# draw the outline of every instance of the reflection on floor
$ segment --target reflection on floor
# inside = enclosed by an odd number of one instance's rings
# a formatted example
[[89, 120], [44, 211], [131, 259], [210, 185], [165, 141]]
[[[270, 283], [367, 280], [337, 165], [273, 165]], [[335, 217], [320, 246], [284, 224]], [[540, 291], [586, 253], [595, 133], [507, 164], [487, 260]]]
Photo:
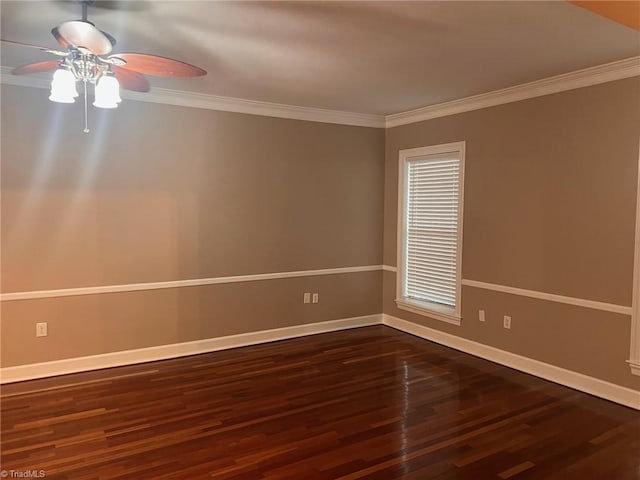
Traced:
[[280, 480], [351, 479], [563, 479], [637, 479], [640, 475], [640, 412], [636, 411], [419, 339], [384, 326], [374, 326], [182, 358], [9, 385], [2, 389], [2, 468], [6, 470], [42, 470], [48, 478], [83, 479], [276, 479]]

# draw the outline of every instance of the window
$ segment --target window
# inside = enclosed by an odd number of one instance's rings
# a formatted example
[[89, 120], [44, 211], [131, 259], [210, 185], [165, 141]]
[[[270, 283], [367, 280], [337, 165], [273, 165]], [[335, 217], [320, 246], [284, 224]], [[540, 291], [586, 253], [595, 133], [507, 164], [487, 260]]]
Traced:
[[397, 303], [400, 308], [459, 325], [461, 316], [460, 310], [464, 162], [465, 142], [454, 143], [400, 151], [399, 186]]

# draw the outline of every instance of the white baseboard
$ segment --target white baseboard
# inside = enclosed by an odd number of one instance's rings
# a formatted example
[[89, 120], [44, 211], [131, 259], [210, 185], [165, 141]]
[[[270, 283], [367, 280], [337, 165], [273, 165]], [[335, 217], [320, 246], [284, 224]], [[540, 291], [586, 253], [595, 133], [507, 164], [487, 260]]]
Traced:
[[487, 360], [578, 390], [636, 409], [640, 411], [640, 392], [576, 372], [502, 350], [411, 322], [384, 314], [382, 320], [383, 324], [399, 330]]
[[0, 368], [0, 383], [9, 383], [66, 374], [161, 360], [204, 353], [310, 335], [378, 324], [382, 323], [380, 314], [371, 315], [334, 320], [221, 337], [110, 353], [4, 368]]
[[636, 361], [630, 360], [628, 362], [631, 368], [631, 370], [632, 374], [640, 376], [640, 361]]
[[174, 358], [316, 334], [372, 325], [383, 324], [396, 329], [494, 362], [509, 367], [636, 409], [640, 410], [640, 392], [542, 362], [525, 357], [384, 314], [369, 315], [274, 329], [181, 343], [60, 360], [12, 367], [0, 368], [0, 383], [9, 383], [53, 376]]

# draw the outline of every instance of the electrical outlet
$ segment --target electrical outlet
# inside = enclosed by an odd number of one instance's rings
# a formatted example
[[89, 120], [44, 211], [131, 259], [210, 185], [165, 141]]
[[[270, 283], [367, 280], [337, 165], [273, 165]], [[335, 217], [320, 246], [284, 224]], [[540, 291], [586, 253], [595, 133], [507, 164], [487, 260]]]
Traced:
[[312, 303], [316, 304], [319, 303], [319, 294], [317, 293], [313, 293], [312, 298]]
[[36, 323], [36, 336], [39, 337], [47, 336], [48, 334], [47, 328], [47, 324], [46, 322], [42, 322], [40, 323]]
[[485, 322], [485, 311], [483, 310], [479, 310], [478, 313], [478, 317], [479, 321], [484, 322]]
[[310, 302], [311, 295], [310, 292], [305, 292], [303, 298], [303, 303], [305, 304], [309, 304]]
[[511, 329], [511, 316], [509, 316], [505, 315], [503, 319], [503, 325], [505, 329]]

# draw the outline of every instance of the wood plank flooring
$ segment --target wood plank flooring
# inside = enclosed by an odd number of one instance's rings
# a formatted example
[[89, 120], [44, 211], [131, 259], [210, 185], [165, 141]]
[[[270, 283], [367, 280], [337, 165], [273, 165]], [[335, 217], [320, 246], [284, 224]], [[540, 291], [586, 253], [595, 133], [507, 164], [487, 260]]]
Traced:
[[464, 354], [380, 325], [183, 358], [8, 385], [1, 390], [1, 468], [9, 471], [42, 470], [47, 479], [189, 479], [340, 480], [545, 479], [640, 479], [640, 413]]

